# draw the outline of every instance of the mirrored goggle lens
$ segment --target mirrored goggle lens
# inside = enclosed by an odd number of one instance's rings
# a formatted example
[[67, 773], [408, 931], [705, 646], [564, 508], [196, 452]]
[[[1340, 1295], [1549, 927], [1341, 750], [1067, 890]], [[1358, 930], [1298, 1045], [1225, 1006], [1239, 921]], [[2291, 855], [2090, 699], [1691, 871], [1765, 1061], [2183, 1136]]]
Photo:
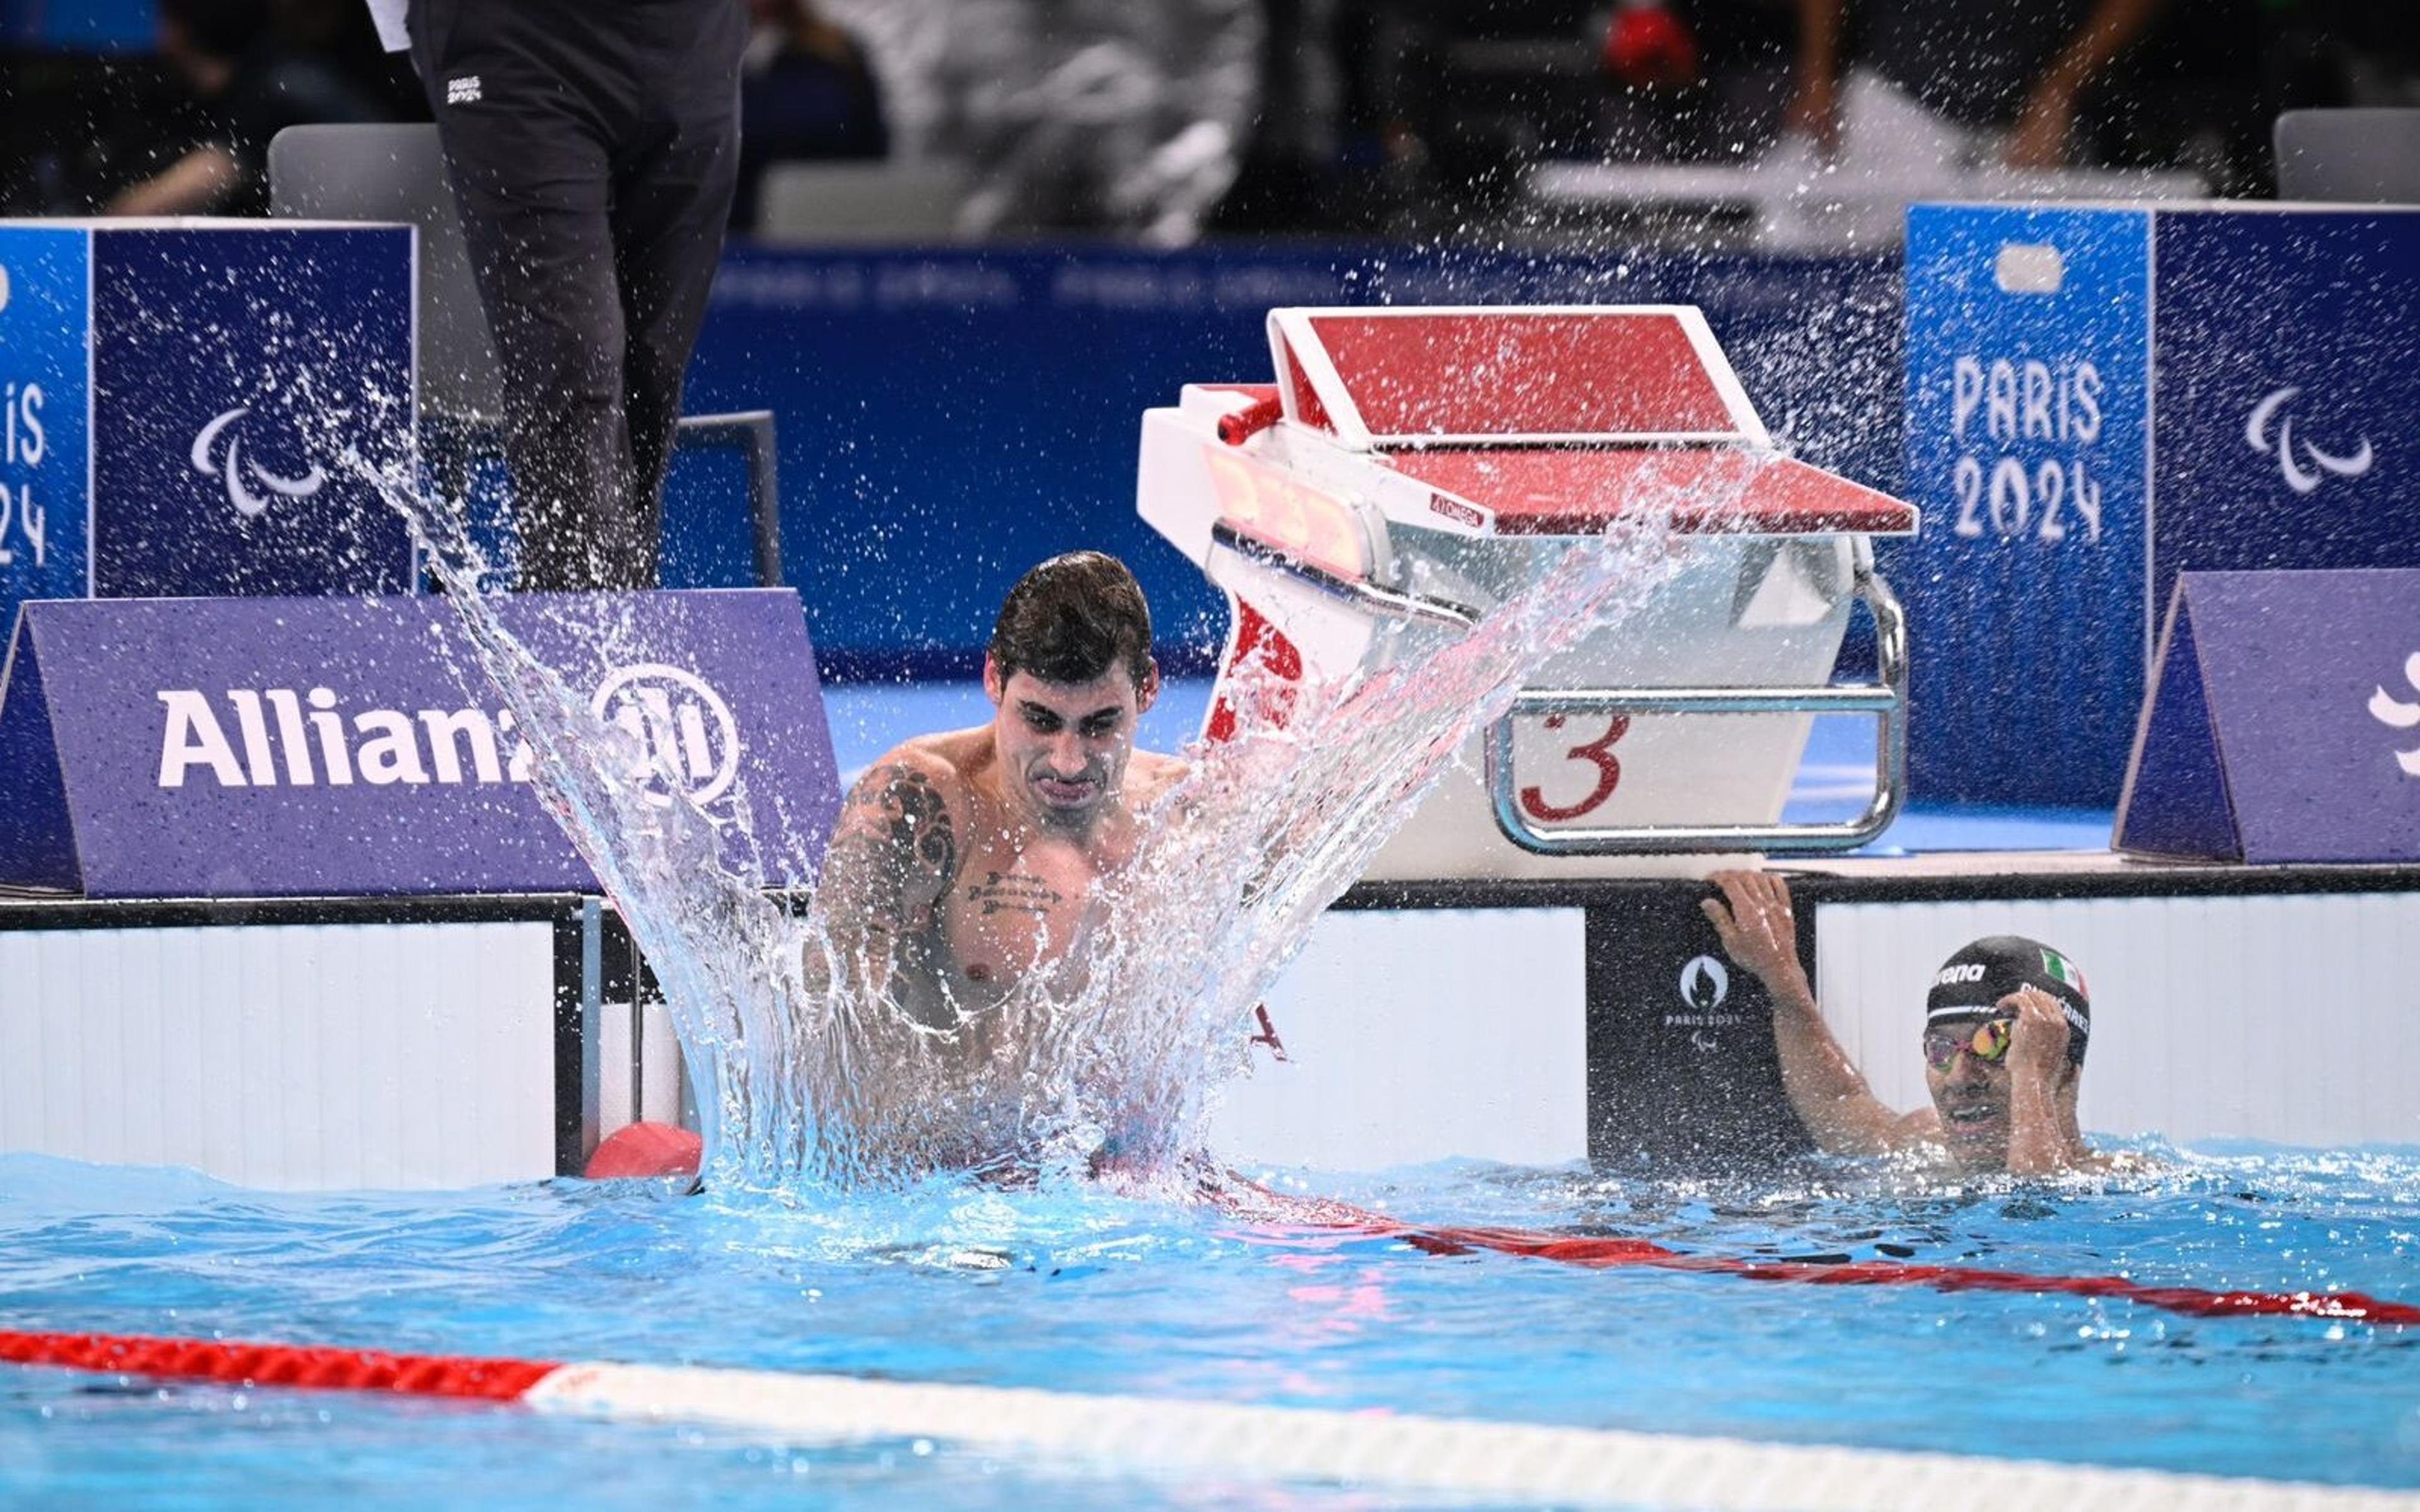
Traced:
[[2011, 1038], [2013, 1019], [1994, 1019], [1976, 1026], [1971, 1031], [1959, 1028], [1937, 1027], [1927, 1030], [1924, 1039], [1924, 1053], [1931, 1067], [1937, 1072], [1947, 1072], [1962, 1051], [1985, 1063], [1996, 1063], [2006, 1057]]

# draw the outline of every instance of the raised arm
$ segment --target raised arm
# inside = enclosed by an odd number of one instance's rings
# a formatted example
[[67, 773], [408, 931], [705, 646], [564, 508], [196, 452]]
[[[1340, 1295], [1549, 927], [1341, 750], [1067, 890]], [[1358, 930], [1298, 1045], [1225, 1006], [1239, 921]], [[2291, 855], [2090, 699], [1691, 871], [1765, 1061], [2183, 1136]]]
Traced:
[[865, 1000], [886, 996], [918, 1019], [938, 1026], [945, 1011], [926, 951], [934, 909], [957, 874], [959, 853], [955, 773], [935, 757], [902, 748], [869, 768], [845, 797], [818, 880], [803, 964], [808, 987], [819, 995], [829, 993], [839, 978]]
[[2018, 1175], [2048, 1175], [2091, 1163], [2091, 1152], [2076, 1128], [2067, 1049], [2071, 1030], [2056, 1000], [2037, 987], [2024, 987], [2001, 999], [1997, 1007], [2014, 1019], [2009, 1059], [2010, 1082], [2008, 1170]]
[[1909, 1143], [1907, 1121], [1878, 1102], [1824, 1022], [1798, 954], [1793, 912], [1786, 884], [1778, 877], [1758, 872], [1723, 872], [1713, 877], [1723, 897], [1700, 903], [1731, 960], [1761, 980], [1773, 1003], [1775, 1033], [1786, 1093], [1801, 1119], [1823, 1149], [1838, 1153], [1881, 1153]]

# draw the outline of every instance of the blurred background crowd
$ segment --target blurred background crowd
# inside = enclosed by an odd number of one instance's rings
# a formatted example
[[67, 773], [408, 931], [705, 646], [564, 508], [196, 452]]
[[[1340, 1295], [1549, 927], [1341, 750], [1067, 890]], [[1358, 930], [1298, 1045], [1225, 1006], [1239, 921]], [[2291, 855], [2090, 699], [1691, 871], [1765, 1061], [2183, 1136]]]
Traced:
[[[2226, 196], [2273, 193], [2269, 123], [2289, 107], [2420, 104], [2420, 4], [2343, 0], [752, 0], [755, 32], [743, 76], [743, 177], [734, 230], [805, 240], [853, 214], [873, 223], [920, 203], [931, 221], [885, 228], [956, 238], [1106, 233], [1170, 245], [1218, 236], [1496, 234], [1539, 224], [1523, 181], [1540, 163], [1678, 164], [1744, 170], [1787, 148], [1805, 162], [1863, 172], [1859, 145], [2011, 165], [2181, 171]], [[265, 144], [284, 125], [427, 117], [404, 56], [383, 53], [362, 0], [0, 0], [0, 214], [258, 213], [266, 207]], [[867, 185], [899, 203], [865, 211]]]

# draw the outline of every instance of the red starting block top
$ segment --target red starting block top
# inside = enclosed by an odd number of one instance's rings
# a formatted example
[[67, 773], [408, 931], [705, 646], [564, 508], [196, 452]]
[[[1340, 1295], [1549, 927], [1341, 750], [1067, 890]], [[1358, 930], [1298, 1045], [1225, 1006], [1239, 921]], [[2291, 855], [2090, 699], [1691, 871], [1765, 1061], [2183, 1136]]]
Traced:
[[1590, 534], [1622, 515], [1652, 509], [1685, 532], [1745, 534], [1914, 534], [1917, 512], [1893, 498], [1779, 454], [1699, 312], [1688, 306], [1277, 309], [1268, 323], [1279, 383], [1248, 410], [1223, 420], [1221, 435], [1236, 445], [1283, 410], [1284, 418], [1373, 459], [1380, 469], [1489, 513], [1497, 534]]
[[1769, 438], [1699, 311], [1683, 305], [1602, 309], [1566, 306], [1540, 308], [1287, 309], [1271, 313], [1270, 335], [1288, 418], [1330, 434], [1345, 446], [1364, 450], [1394, 443], [1730, 440], [1769, 446]]

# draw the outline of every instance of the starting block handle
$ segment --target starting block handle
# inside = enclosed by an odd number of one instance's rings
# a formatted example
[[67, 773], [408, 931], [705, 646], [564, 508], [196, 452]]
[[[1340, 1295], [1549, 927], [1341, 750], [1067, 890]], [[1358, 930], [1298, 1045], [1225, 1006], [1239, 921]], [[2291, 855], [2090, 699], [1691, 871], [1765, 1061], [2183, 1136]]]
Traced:
[[1282, 415], [1282, 401], [1273, 393], [1256, 400], [1246, 409], [1221, 416], [1217, 423], [1217, 435], [1221, 441], [1230, 446], [1240, 446], [1252, 436], [1276, 424]]
[[[1898, 601], [1859, 541], [1854, 595], [1866, 603], [1877, 627], [1877, 679], [1874, 683], [1817, 687], [1654, 687], [1524, 690], [1487, 733], [1483, 760], [1492, 806], [1500, 831], [1515, 845], [1541, 856], [1750, 851], [1804, 853], [1851, 850], [1871, 841], [1896, 818], [1905, 800], [1908, 666], [1905, 619]], [[1517, 716], [1551, 714], [1870, 714], [1876, 717], [1876, 791], [1865, 812], [1853, 821], [1827, 824], [1722, 825], [1649, 825], [1538, 828], [1517, 803], [1512, 756], [1513, 719]]]

